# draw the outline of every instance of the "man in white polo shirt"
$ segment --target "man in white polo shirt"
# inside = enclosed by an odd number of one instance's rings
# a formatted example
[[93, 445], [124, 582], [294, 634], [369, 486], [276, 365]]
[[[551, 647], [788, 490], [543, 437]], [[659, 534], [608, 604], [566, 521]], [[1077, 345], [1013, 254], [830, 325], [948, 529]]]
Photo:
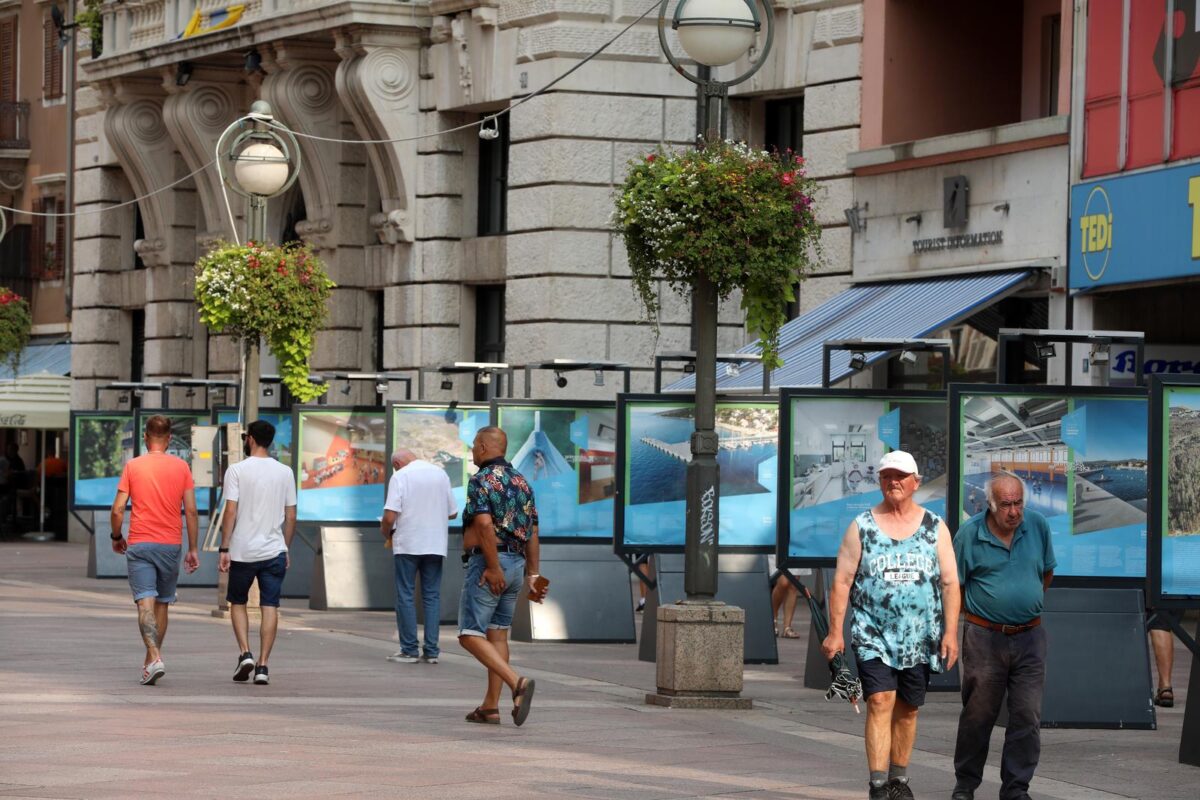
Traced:
[[[444, 470], [421, 459], [407, 449], [398, 449], [392, 456], [393, 475], [390, 480], [381, 523], [381, 534], [392, 543], [396, 589], [396, 611], [400, 649], [387, 660], [402, 663], [437, 663], [440, 652], [438, 641], [440, 613], [440, 592], [443, 564], [448, 549], [448, 520], [456, 518], [458, 510], [449, 479]], [[418, 655], [417, 625], [414, 597], [414, 582], [419, 572], [421, 580], [424, 620], [423, 654]]]

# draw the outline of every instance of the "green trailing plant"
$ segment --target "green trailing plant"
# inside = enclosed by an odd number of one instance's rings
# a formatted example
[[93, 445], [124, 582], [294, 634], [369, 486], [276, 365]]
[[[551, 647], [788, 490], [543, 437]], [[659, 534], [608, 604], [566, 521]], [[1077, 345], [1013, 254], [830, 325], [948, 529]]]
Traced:
[[9, 289], [0, 286], [0, 361], [9, 365], [15, 377], [19, 367], [21, 354], [29, 341], [32, 324], [32, 318], [27, 300]]
[[778, 351], [779, 330], [786, 321], [786, 305], [795, 299], [795, 287], [822, 259], [821, 232], [814, 208], [817, 182], [806, 175], [803, 158], [790, 152], [768, 152], [730, 141], [713, 141], [698, 149], [658, 150], [633, 163], [616, 200], [615, 221], [624, 238], [636, 292], [650, 321], [657, 327], [660, 308], [657, 281], [664, 280], [679, 296], [690, 297], [697, 276], [708, 276], [723, 301], [736, 289], [741, 291], [747, 329], [759, 338], [765, 368], [775, 368], [782, 364]]
[[296, 243], [281, 246], [248, 242], [244, 245], [221, 243], [196, 263], [195, 296], [202, 322], [214, 333], [230, 333], [240, 340], [262, 337], [278, 361], [281, 381], [300, 402], [308, 402], [321, 395], [327, 388], [309, 383], [309, 363], [316, 336], [327, 316], [327, 302], [334, 283], [328, 278], [323, 265], [308, 246]]
[[102, 36], [103, 22], [101, 12], [103, 0], [84, 0], [77, 11], [74, 21], [78, 27], [88, 31], [93, 57], [99, 56], [102, 48]]

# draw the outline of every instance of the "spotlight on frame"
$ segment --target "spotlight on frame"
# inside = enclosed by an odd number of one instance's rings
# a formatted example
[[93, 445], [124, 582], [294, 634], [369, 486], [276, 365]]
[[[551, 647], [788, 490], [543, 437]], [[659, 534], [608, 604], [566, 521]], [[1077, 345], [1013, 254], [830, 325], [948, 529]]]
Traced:
[[910, 350], [903, 350], [898, 357], [900, 363], [908, 365], [914, 365], [917, 361], [917, 356], [915, 352]]
[[453, 386], [453, 381], [450, 379], [443, 379], [440, 384], [440, 389], [443, 391], [452, 391], [454, 387]]
[[565, 388], [568, 383], [568, 379], [563, 373], [559, 372], [555, 372], [555, 382], [558, 388]]
[[601, 369], [596, 369], [594, 375], [594, 385], [598, 387], [604, 386], [604, 371]]
[[866, 357], [864, 353], [856, 351], [852, 353], [849, 363], [850, 368], [855, 371], [862, 371], [866, 366]]
[[1036, 346], [1036, 353], [1039, 360], [1045, 361], [1056, 356], [1056, 349], [1054, 343], [1038, 343]]

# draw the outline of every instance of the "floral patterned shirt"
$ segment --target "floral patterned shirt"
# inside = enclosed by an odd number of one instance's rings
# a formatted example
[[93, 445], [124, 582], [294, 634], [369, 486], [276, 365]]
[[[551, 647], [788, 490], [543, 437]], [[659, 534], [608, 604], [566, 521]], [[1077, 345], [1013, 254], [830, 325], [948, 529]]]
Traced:
[[523, 555], [526, 543], [536, 534], [538, 518], [533, 491], [526, 479], [505, 459], [498, 458], [484, 464], [470, 479], [467, 489], [463, 521], [467, 527], [477, 515], [486, 514], [491, 516], [495, 532], [501, 546]]

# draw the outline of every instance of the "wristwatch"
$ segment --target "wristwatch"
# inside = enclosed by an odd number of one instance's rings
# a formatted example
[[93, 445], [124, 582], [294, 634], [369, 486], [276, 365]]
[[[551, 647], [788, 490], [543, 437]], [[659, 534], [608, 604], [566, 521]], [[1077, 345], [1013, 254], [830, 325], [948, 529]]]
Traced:
[[218, 553], [229, 553], [229, 548], [227, 547], [219, 547], [218, 549]]
[[110, 539], [114, 541], [120, 540], [124, 537], [120, 532], [110, 533]]

